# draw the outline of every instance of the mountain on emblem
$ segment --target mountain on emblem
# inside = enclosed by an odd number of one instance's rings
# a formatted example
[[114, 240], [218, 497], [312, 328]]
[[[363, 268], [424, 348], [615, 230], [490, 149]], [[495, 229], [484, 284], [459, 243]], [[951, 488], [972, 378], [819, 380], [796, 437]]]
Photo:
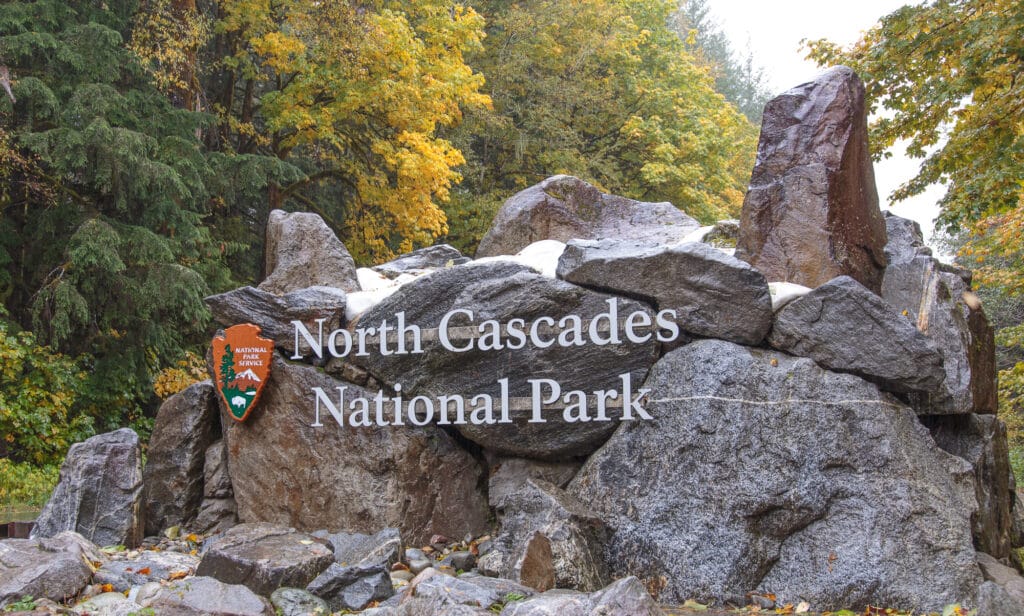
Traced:
[[250, 324], [242, 324], [226, 329], [223, 337], [215, 337], [212, 342], [214, 358], [214, 371], [218, 391], [230, 416], [237, 421], [245, 421], [257, 403], [269, 373], [274, 347], [273, 341], [259, 336], [261, 330], [258, 326]]

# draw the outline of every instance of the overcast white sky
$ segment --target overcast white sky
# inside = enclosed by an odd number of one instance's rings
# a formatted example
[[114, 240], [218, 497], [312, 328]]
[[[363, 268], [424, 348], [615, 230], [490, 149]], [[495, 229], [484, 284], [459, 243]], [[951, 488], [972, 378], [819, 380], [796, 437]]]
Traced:
[[[815, 64], [803, 59], [804, 53], [800, 51], [800, 40], [824, 38], [846, 45], [855, 41], [863, 31], [871, 27], [883, 16], [906, 4], [916, 4], [918, 1], [890, 0], [713, 0], [709, 3], [716, 19], [738, 52], [744, 53], [749, 46], [757, 62], [765, 68], [766, 75], [774, 91], [781, 92], [809, 80], [820, 70]], [[942, 187], [934, 187], [921, 196], [890, 206], [888, 196], [894, 189], [915, 175], [920, 161], [905, 157], [902, 147], [897, 146], [893, 157], [874, 166], [882, 208], [889, 207], [895, 214], [918, 220], [927, 238], [931, 235], [938, 211], [937, 202], [943, 193]]]

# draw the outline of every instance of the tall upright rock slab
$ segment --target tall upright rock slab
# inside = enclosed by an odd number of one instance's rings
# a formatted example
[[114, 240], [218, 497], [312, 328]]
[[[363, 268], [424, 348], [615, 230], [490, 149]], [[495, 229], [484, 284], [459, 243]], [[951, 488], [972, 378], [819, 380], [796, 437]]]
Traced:
[[137, 546], [143, 538], [142, 469], [141, 450], [138, 435], [127, 427], [115, 431], [94, 436], [83, 442], [72, 445], [61, 468], [58, 485], [40, 514], [31, 535], [32, 539], [56, 536], [63, 531], [74, 531], [99, 546], [120, 545]]
[[149, 443], [147, 464], [143, 472], [146, 534], [155, 535], [172, 526], [182, 525], [196, 517], [204, 493], [204, 468], [207, 447], [216, 439], [220, 431], [216, 393], [212, 382], [208, 380], [193, 385], [169, 398], [160, 407]]
[[869, 153], [863, 85], [852, 69], [838, 66], [770, 101], [765, 109], [756, 163], [743, 207], [736, 256], [757, 268], [771, 281], [786, 281], [814, 288], [840, 275], [849, 275], [876, 293], [880, 291], [885, 264], [886, 226], [879, 209], [877, 192]]
[[360, 290], [354, 261], [347, 249], [319, 215], [305, 212], [287, 213], [281, 210], [275, 210], [270, 213], [267, 225], [265, 252], [265, 278], [258, 289], [279, 295], [315, 286], [335, 287], [349, 293]]

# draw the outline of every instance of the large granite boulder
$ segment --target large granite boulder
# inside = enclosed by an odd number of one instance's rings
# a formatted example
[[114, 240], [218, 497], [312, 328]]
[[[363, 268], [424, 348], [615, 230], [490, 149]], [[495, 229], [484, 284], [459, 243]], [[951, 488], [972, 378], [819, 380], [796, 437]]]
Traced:
[[147, 462], [143, 472], [146, 535], [156, 535], [166, 528], [183, 525], [195, 518], [204, 494], [204, 471], [207, 449], [221, 431], [215, 388], [210, 380], [192, 385], [167, 399], [159, 409], [149, 443]]
[[269, 597], [272, 592], [280, 587], [303, 587], [314, 579], [334, 562], [333, 553], [330, 547], [310, 536], [291, 529], [261, 523], [251, 524], [246, 523], [235, 526], [222, 535], [212, 538], [204, 548], [204, 552], [196, 571], [196, 576], [208, 576], [228, 584], [241, 584], [260, 595]]
[[[311, 332], [317, 332], [321, 324], [326, 334], [344, 325], [347, 295], [343, 290], [327, 287], [310, 287], [279, 295], [248, 286], [221, 294], [208, 297], [204, 300], [217, 322], [226, 327], [248, 322], [261, 328], [261, 336], [272, 339], [277, 349], [282, 349], [292, 356], [296, 351], [296, 336], [293, 321], [301, 321]], [[312, 351], [304, 339], [299, 338], [298, 354], [302, 357], [308, 357]]]
[[534, 242], [550, 239], [566, 242], [572, 238], [587, 239], [614, 238], [635, 239], [664, 244], [676, 242], [700, 227], [699, 223], [669, 203], [646, 203], [604, 193], [595, 187], [575, 177], [560, 175], [549, 178], [514, 195], [506, 201], [497, 214], [489, 230], [480, 243], [476, 254], [477, 258], [500, 255], [513, 255]]
[[602, 514], [615, 531], [604, 554], [614, 575], [636, 574], [650, 590], [660, 589], [659, 601], [680, 603], [687, 599], [741, 602], [748, 591], [775, 593], [780, 603], [806, 601], [821, 611], [877, 605], [931, 611], [972, 596], [981, 579], [971, 541], [970, 516], [976, 504], [970, 465], [940, 450], [909, 408], [856, 376], [827, 372], [808, 359], [706, 339], [668, 353], [652, 369], [645, 386], [652, 389], [647, 407], [654, 420], [626, 424], [584, 465], [567, 490]]
[[345, 565], [335, 562], [309, 583], [305, 590], [326, 601], [332, 611], [349, 610], [362, 610], [372, 602], [383, 600], [395, 595], [388, 569], [382, 564], [357, 564]]
[[[361, 317], [359, 324], [394, 323], [398, 312], [404, 312], [404, 323], [422, 328], [422, 352], [384, 356], [375, 352], [348, 358], [388, 386], [400, 387], [406, 399], [419, 396], [463, 395], [466, 423], [456, 426], [463, 436], [497, 453], [541, 459], [586, 455], [598, 447], [615, 429], [617, 421], [565, 421], [565, 410], [571, 403], [563, 398], [576, 390], [593, 397], [595, 391], [617, 389], [619, 398], [608, 404], [607, 417], [614, 420], [621, 416], [624, 384], [628, 379], [633, 395], [657, 356], [659, 343], [648, 327], [645, 342], [630, 342], [625, 334], [617, 333], [619, 343], [597, 344], [590, 341], [590, 331], [602, 325], [619, 330], [619, 318], [639, 312], [649, 326], [654, 324], [654, 314], [646, 305], [631, 299], [616, 298], [538, 274], [521, 265], [497, 262], [442, 269], [411, 282]], [[471, 424], [472, 399], [484, 393], [494, 399], [493, 424]], [[557, 382], [564, 396], [545, 406], [540, 421], [535, 423], [531, 397], [535, 390], [547, 401], [554, 387], [529, 383], [542, 378]], [[515, 350], [505, 325], [516, 319], [522, 320], [523, 339]], [[509, 422], [501, 423], [502, 379], [508, 379]], [[541, 349], [528, 335], [534, 323], [541, 324], [546, 318], [548, 326], [538, 329], [538, 336], [547, 346]], [[501, 326], [500, 336], [481, 334], [479, 329], [487, 320]], [[444, 347], [434, 332], [440, 328], [449, 334], [451, 348], [467, 349], [455, 352]], [[446, 325], [442, 323], [444, 316], [455, 309], [472, 311], [472, 316], [457, 312]], [[587, 412], [592, 419], [597, 416], [592, 400]], [[611, 341], [612, 332], [598, 332], [597, 336]]]
[[919, 412], [927, 414], [976, 413], [995, 413], [997, 408], [996, 368], [994, 334], [977, 296], [971, 291], [970, 274], [927, 256], [922, 255], [894, 263], [886, 269], [881, 296], [894, 309], [904, 314], [943, 353], [945, 377], [943, 387], [938, 391], [912, 397], [912, 403]]
[[789, 354], [813, 359], [821, 366], [830, 370], [855, 374], [893, 392], [929, 394], [939, 391], [944, 381], [943, 357], [933, 343], [916, 329], [910, 320], [899, 314], [879, 297], [851, 278], [843, 275], [790, 302], [775, 315], [775, 322], [768, 339], [770, 345]]
[[264, 521], [311, 531], [326, 528], [341, 528], [356, 532], [373, 532], [386, 525], [400, 528], [403, 536], [413, 543], [426, 543], [434, 533], [455, 537], [486, 532], [488, 512], [486, 498], [480, 485], [483, 470], [478, 462], [441, 429], [433, 426], [354, 427], [338, 425], [327, 411], [321, 408], [323, 426], [312, 427], [317, 399], [312, 390], [317, 386], [329, 396], [337, 396], [337, 387], [347, 387], [346, 396], [372, 398], [374, 394], [354, 385], [338, 381], [309, 366], [293, 364], [275, 356], [269, 380], [261, 398], [261, 409], [244, 424], [227, 420], [225, 434], [233, 489], [240, 519], [247, 522]]
[[558, 263], [558, 278], [586, 287], [645, 300], [660, 310], [674, 310], [677, 315], [676, 321], [684, 331], [700, 336], [724, 339], [742, 344], [757, 345], [763, 340], [772, 324], [772, 302], [766, 277], [749, 265], [705, 243], [690, 243], [667, 246], [653, 246], [636, 240], [570, 241]]
[[876, 293], [880, 290], [885, 264], [886, 225], [881, 215], [869, 151], [863, 84], [850, 68], [836, 67], [770, 101], [765, 107], [756, 162], [742, 211], [736, 256], [757, 268], [771, 281], [791, 282], [814, 288], [838, 276], [849, 275]]
[[975, 546], [980, 551], [1001, 559], [1010, 557], [1011, 551], [1013, 519], [1011, 512], [1014, 498], [1009, 458], [1006, 426], [1000, 419], [991, 415], [960, 414], [962, 415], [921, 416], [920, 420], [930, 431], [937, 445], [945, 451], [969, 462], [974, 469], [977, 510], [972, 517], [972, 526]]
[[326, 531], [314, 531], [313, 536], [324, 540], [331, 545], [337, 563], [349, 565], [380, 565], [389, 571], [391, 567], [402, 560], [404, 551], [402, 538], [398, 528], [386, 528], [372, 535], [360, 533], [330, 533]]
[[119, 545], [136, 546], [143, 538], [142, 464], [140, 444], [137, 434], [127, 427], [92, 437], [83, 442], [72, 445], [61, 467], [58, 485], [37, 519], [31, 534], [32, 538], [52, 537], [63, 531], [73, 530], [99, 546]]
[[35, 540], [21, 539], [11, 539], [0, 541], [0, 609], [21, 600], [26, 596], [60, 602], [77, 596], [89, 582], [93, 574], [92, 562], [104, 560], [95, 546], [78, 534], [70, 531], [64, 531], [52, 537]]
[[979, 587], [975, 603], [976, 609], [975, 616], [1024, 616], [1024, 605], [998, 584], [987, 580]]
[[243, 585], [224, 583], [214, 578], [199, 576], [173, 582], [162, 588], [148, 606], [155, 614], [181, 616], [273, 616], [275, 612], [270, 602]]
[[319, 215], [305, 212], [287, 213], [281, 210], [273, 210], [267, 221], [264, 268], [266, 277], [257, 288], [270, 293], [280, 295], [314, 286], [334, 287], [349, 292], [360, 291], [354, 261], [349, 252]]
[[596, 592], [591, 593], [567, 592], [563, 590], [553, 590], [524, 600], [510, 603], [499, 613], [503, 616], [597, 616], [662, 616], [664, 612], [636, 577], [629, 576], [616, 581]]

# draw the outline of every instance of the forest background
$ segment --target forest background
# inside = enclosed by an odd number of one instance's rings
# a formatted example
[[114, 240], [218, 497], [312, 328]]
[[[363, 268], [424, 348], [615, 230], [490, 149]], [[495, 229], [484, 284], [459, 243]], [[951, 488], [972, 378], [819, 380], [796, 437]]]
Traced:
[[[128, 425], [147, 437], [158, 401], [206, 375], [202, 357], [211, 325], [202, 297], [259, 280], [266, 216], [272, 208], [320, 213], [363, 266], [443, 240], [471, 255], [501, 203], [513, 193], [557, 173], [576, 175], [614, 194], [650, 201], [669, 201], [705, 223], [738, 216], [752, 168], [761, 109], [769, 97], [763, 73], [749, 54], [738, 54], [709, 15], [707, 0], [340, 1], [294, 0], [6, 0], [0, 3], [0, 265], [0, 507], [39, 506], [47, 497], [68, 446], [92, 434]], [[939, 225], [961, 265], [974, 269], [988, 315], [998, 329], [1001, 412], [1012, 430], [1015, 472], [1024, 472], [1024, 8], [1012, 0], [940, 0], [892, 12], [849, 49], [824, 41], [807, 42], [808, 55], [823, 65], [842, 63], [855, 67], [867, 84], [876, 157], [904, 138], [922, 162], [919, 174], [891, 196], [899, 201], [939, 182], [945, 186]]]

